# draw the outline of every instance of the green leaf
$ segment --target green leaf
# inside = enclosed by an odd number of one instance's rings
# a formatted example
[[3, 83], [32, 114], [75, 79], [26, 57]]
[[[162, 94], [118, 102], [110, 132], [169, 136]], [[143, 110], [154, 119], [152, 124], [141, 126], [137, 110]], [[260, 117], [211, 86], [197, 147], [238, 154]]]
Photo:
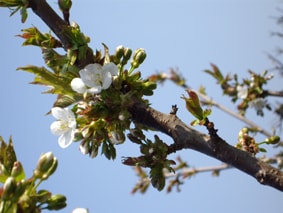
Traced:
[[200, 120], [204, 119], [203, 118], [203, 111], [200, 105], [200, 102], [198, 97], [196, 93], [197, 92], [195, 92], [191, 90], [187, 90], [187, 92], [189, 96], [189, 98], [187, 98], [184, 96], [180, 97], [185, 100], [186, 104], [186, 107], [189, 112], [195, 117]]
[[30, 66], [24, 66], [26, 67], [21, 67], [17, 68], [17, 70], [21, 70], [32, 73], [36, 75], [32, 84], [36, 84], [54, 87], [50, 91], [54, 94], [63, 94], [68, 95], [72, 98], [75, 92], [71, 89], [70, 84], [71, 79], [65, 77], [59, 76], [51, 72], [45, 68], [44, 67]]
[[224, 78], [221, 72], [217, 66], [213, 64], [211, 64], [212, 70], [213, 71], [207, 70], [203, 71], [209, 74], [217, 80], [220, 85], [223, 81], [224, 79]]
[[59, 107], [64, 108], [69, 106], [73, 104], [76, 100], [73, 98], [69, 96], [65, 95], [58, 95], [57, 99], [54, 104], [53, 107]]
[[165, 185], [165, 178], [163, 172], [163, 166], [161, 165], [157, 165], [153, 167], [150, 172], [151, 183], [153, 187], [160, 191], [163, 190], [163, 189]]
[[14, 150], [13, 143], [12, 144], [12, 139], [10, 136], [9, 142], [6, 148], [5, 153], [5, 159], [4, 164], [9, 173], [11, 173], [13, 166], [15, 161], [17, 161], [16, 154]]
[[263, 148], [259, 148], [260, 153], [261, 152], [265, 152], [266, 154], [267, 150]]
[[26, 7], [22, 7], [21, 10], [21, 22], [24, 23], [25, 23], [26, 20], [28, 16], [28, 13]]

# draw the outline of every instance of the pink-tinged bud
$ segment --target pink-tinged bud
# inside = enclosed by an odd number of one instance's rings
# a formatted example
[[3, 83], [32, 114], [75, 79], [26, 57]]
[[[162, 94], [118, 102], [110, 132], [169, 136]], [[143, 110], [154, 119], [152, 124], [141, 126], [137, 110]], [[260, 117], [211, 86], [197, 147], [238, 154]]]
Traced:
[[21, 163], [19, 161], [15, 161], [13, 167], [12, 166], [11, 176], [15, 178], [16, 178], [17, 181], [25, 179], [25, 175], [24, 170]]

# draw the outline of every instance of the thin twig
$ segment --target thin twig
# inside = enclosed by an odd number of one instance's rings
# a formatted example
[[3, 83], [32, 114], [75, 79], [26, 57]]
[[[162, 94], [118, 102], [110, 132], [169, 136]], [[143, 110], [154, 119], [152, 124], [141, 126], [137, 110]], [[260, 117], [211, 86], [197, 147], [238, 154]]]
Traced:
[[194, 174], [204, 172], [210, 172], [224, 170], [233, 168], [233, 167], [227, 164], [220, 164], [222, 165], [212, 166], [203, 167], [195, 168], [186, 168], [182, 169], [182, 171], [174, 173], [172, 172], [165, 172], [164, 175], [167, 178], [179, 176], [186, 174]]
[[[230, 115], [247, 124], [252, 128], [257, 130], [259, 132], [263, 134], [268, 137], [274, 136], [272, 134], [266, 130], [262, 128], [255, 123], [243, 116], [230, 110], [230, 109], [214, 101], [213, 100], [213, 99], [204, 94], [197, 91], [195, 91], [199, 97], [207, 103], [214, 106]], [[187, 89], [191, 89], [189, 86], [185, 85], [182, 86]]]

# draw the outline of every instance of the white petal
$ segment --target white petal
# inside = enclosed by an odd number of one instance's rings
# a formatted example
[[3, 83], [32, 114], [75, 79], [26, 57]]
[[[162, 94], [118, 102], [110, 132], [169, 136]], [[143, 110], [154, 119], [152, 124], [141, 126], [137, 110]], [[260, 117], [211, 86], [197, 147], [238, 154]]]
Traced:
[[62, 148], [67, 148], [72, 142], [74, 138], [74, 133], [75, 133], [73, 129], [68, 129], [68, 131], [61, 135], [58, 140], [59, 146]]
[[57, 107], [53, 107], [51, 110], [51, 114], [57, 119], [62, 120], [63, 116], [64, 118], [65, 113], [63, 108]]
[[68, 127], [72, 129], [75, 129], [76, 127], [76, 122], [75, 118], [70, 118], [68, 122]]
[[56, 121], [54, 122], [50, 125], [50, 129], [52, 133], [53, 134], [59, 136], [63, 134], [68, 130], [61, 127], [64, 125], [64, 122], [60, 121]]
[[90, 87], [96, 86], [98, 81], [101, 81], [101, 77], [102, 69], [100, 64], [90, 64], [88, 65], [87, 65], [85, 69], [84, 69], [79, 72], [82, 80], [84, 83], [86, 85]]
[[103, 66], [103, 70], [106, 71], [110, 72], [112, 76], [119, 74], [118, 73], [118, 69], [116, 65], [114, 63], [110, 62], [111, 63], [106, 64]]
[[84, 94], [87, 88], [86, 87], [81, 78], [74, 78], [71, 82], [71, 86], [73, 90], [81, 94]]
[[103, 82], [102, 89], [108, 89], [112, 82], [112, 77], [110, 72], [107, 72], [104, 76]]
[[91, 71], [89, 72], [100, 70], [101, 73], [102, 67], [100, 64], [96, 63], [93, 64], [89, 64], [83, 69], [89, 71]]
[[99, 94], [101, 91], [101, 86], [95, 86], [97, 87], [93, 87], [87, 90], [88, 93], [93, 95], [94, 94]]

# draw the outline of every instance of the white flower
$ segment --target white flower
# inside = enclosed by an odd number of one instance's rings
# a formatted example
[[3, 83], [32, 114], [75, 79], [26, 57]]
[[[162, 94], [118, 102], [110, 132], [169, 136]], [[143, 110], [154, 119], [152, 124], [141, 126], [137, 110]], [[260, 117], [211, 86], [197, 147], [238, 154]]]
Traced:
[[111, 62], [102, 66], [101, 65], [96, 63], [94, 64], [89, 64], [83, 69], [79, 71], [80, 77], [82, 78], [74, 78], [71, 83], [71, 86], [73, 90], [81, 94], [83, 94], [86, 92], [90, 94], [96, 94], [100, 93], [102, 89], [108, 89], [112, 82], [112, 76], [117, 75], [118, 71], [118, 70], [117, 66], [113, 63]]
[[89, 212], [88, 209], [82, 208], [77, 208], [73, 210], [72, 213], [88, 213]]
[[58, 120], [54, 122], [53, 122], [50, 127], [51, 132], [55, 135], [59, 136], [58, 143], [61, 148], [65, 148], [69, 146], [72, 142], [74, 138], [76, 127], [76, 121], [74, 113], [69, 109], [67, 108], [54, 107], [51, 110], [52, 115]]
[[248, 89], [246, 87], [239, 85], [238, 84], [236, 88], [237, 90], [237, 97], [241, 99], [245, 99], [248, 95]]
[[253, 101], [249, 102], [250, 107], [256, 108], [254, 109], [257, 111], [261, 111], [266, 105], [266, 100], [262, 98], [259, 98], [255, 99]]

